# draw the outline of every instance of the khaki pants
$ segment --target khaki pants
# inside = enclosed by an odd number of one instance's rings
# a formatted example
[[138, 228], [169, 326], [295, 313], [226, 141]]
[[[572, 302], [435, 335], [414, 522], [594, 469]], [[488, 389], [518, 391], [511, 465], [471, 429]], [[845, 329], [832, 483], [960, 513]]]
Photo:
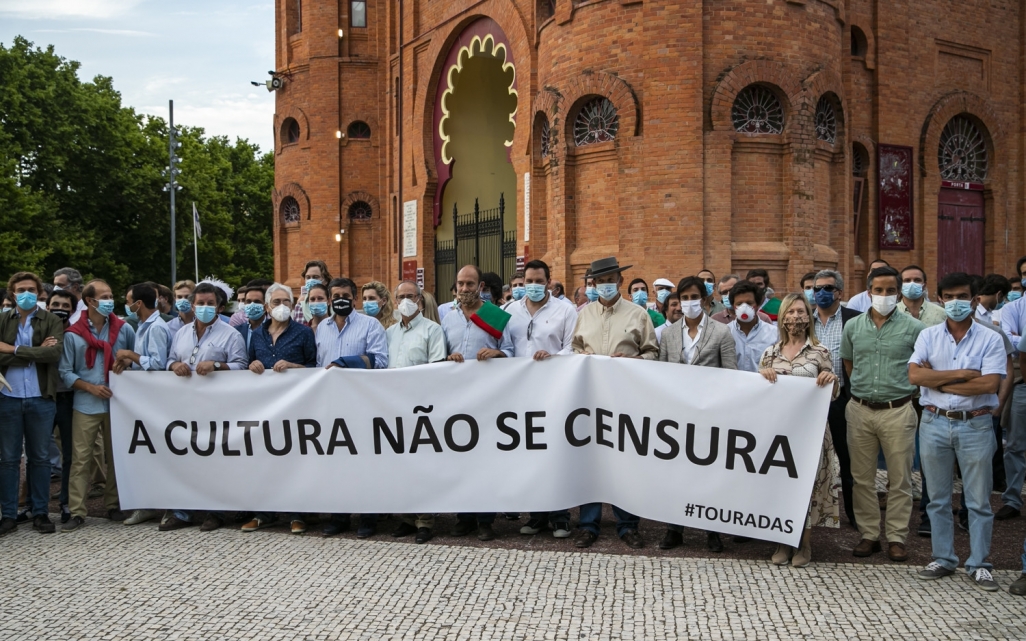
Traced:
[[432, 529], [434, 525], [434, 514], [403, 514], [401, 517], [403, 522], [410, 525], [414, 525], [418, 528], [425, 528]]
[[846, 417], [848, 424], [847, 437], [853, 481], [853, 506], [858, 527], [864, 539], [878, 540], [880, 535], [880, 508], [875, 489], [878, 452], [882, 449], [887, 465], [889, 488], [885, 521], [885, 532], [888, 543], [904, 543], [908, 534], [912, 506], [911, 473], [914, 454], [917, 419], [912, 403], [893, 409], [872, 410], [853, 400], [847, 404]]
[[74, 411], [72, 419], [72, 438], [73, 444], [72, 463], [69, 480], [69, 506], [72, 516], [87, 517], [86, 502], [95, 465], [94, 448], [98, 434], [102, 434], [104, 445], [104, 456], [106, 460], [106, 483], [104, 495], [104, 503], [107, 510], [119, 509], [119, 502], [113, 456], [111, 446], [111, 430], [109, 413], [92, 415]]

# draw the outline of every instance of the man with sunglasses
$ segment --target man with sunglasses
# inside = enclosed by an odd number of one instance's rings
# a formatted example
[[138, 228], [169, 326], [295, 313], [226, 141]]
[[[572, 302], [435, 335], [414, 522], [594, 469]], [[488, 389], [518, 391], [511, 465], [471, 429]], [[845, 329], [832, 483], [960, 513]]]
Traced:
[[[513, 345], [513, 356], [529, 358], [540, 361], [555, 355], [568, 355], [573, 353], [572, 343], [577, 320], [577, 312], [574, 306], [562, 303], [549, 292], [550, 270], [547, 264], [539, 260], [532, 260], [525, 265], [524, 278], [525, 296], [504, 308], [511, 316], [507, 326]], [[571, 535], [569, 509], [553, 512], [532, 512], [527, 524], [520, 529], [520, 534], [537, 535], [551, 525], [554, 538], [567, 538]]]
[[816, 337], [831, 353], [834, 373], [837, 377], [840, 388], [839, 396], [831, 402], [828, 413], [828, 423], [839, 462], [845, 514], [852, 526], [857, 529], [852, 500], [853, 480], [847, 443], [847, 424], [845, 409], [850, 398], [850, 390], [840, 354], [840, 349], [844, 324], [862, 313], [842, 306], [844, 281], [840, 273], [832, 270], [822, 270], [815, 274], [812, 280], [812, 287], [815, 310], [813, 320]]

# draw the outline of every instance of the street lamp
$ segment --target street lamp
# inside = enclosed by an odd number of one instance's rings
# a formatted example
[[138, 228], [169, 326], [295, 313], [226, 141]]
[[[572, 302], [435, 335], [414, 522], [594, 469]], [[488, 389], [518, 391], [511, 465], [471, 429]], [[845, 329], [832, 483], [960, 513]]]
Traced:
[[182, 189], [178, 182], [178, 178], [181, 174], [180, 164], [181, 160], [177, 153], [183, 144], [178, 140], [179, 131], [174, 127], [173, 112], [173, 100], [169, 100], [169, 163], [163, 174], [167, 181], [162, 189], [170, 194], [170, 230], [171, 252], [171, 284], [177, 282], [176, 265], [176, 221], [175, 198], [176, 192]]

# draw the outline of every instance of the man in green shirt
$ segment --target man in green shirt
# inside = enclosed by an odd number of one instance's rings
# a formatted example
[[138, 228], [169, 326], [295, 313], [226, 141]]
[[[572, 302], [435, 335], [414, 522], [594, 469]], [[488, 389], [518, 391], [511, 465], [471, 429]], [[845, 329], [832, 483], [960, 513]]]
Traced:
[[915, 265], [911, 265], [904, 268], [900, 274], [902, 280], [901, 291], [901, 301], [898, 305], [898, 311], [909, 315], [923, 323], [927, 327], [947, 322], [947, 317], [943, 307], [927, 300], [927, 284], [926, 275], [923, 269]]
[[850, 385], [851, 400], [846, 409], [848, 428], [848, 445], [854, 482], [853, 499], [855, 516], [862, 539], [853, 551], [854, 556], [865, 557], [881, 550], [879, 505], [875, 492], [875, 480], [878, 452], [882, 449], [887, 464], [889, 489], [885, 526], [889, 557], [894, 561], [904, 561], [907, 557], [905, 546], [912, 506], [911, 478], [917, 417], [911, 401], [917, 390], [908, 380], [907, 366], [919, 334], [926, 327], [908, 314], [897, 312], [897, 300], [901, 285], [899, 273], [891, 267], [880, 267], [870, 272], [867, 287], [873, 304], [868, 312], [850, 320], [843, 328], [840, 353]]

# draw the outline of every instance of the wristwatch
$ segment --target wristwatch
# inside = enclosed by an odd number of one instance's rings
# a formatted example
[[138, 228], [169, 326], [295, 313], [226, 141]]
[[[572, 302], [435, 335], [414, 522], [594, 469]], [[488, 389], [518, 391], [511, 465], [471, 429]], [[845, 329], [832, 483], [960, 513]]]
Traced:
[[215, 361], [214, 365], [214, 369], [218, 371], [221, 370], [221, 363], [217, 361]]

